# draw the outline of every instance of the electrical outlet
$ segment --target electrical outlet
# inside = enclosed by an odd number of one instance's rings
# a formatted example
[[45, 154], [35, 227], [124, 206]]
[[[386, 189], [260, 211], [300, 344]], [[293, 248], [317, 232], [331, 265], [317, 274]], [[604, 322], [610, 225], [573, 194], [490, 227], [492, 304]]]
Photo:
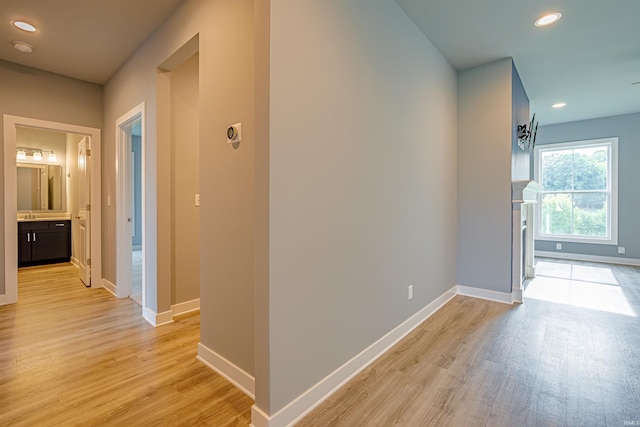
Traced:
[[111, 205], [111, 196], [107, 196], [107, 206], [110, 207]]
[[556, 250], [562, 250], [562, 244], [560, 243], [556, 243]]
[[413, 296], [413, 285], [409, 285], [408, 288], [408, 300], [412, 300]]
[[195, 207], [199, 207], [200, 205], [200, 196], [199, 194], [195, 194]]
[[618, 247], [618, 254], [624, 254], [626, 253], [626, 249], [627, 248], [619, 246], [621, 247]]

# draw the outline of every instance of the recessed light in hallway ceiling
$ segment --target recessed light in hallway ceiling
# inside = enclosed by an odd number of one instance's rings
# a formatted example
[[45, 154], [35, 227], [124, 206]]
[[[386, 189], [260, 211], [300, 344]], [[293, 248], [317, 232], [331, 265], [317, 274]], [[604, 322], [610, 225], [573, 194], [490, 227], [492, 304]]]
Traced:
[[16, 27], [24, 31], [29, 32], [36, 32], [37, 28], [33, 25], [25, 21], [17, 20], [12, 20], [11, 23]]
[[33, 52], [34, 48], [31, 44], [21, 41], [12, 41], [14, 48], [21, 52], [25, 53], [29, 53]]
[[565, 107], [567, 104], [563, 102], [559, 102], [559, 103], [554, 104], [553, 103], [552, 108], [557, 109]]
[[562, 14], [558, 12], [553, 12], [555, 13], [550, 13], [542, 16], [535, 20], [534, 25], [537, 27], [547, 26], [556, 22], [561, 18]]

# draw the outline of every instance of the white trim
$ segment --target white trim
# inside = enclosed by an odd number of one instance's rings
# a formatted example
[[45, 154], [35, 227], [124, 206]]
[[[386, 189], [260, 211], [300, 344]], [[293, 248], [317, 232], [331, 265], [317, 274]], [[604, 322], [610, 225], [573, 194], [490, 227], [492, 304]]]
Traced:
[[[145, 103], [142, 102], [118, 118], [115, 123], [116, 147], [116, 222], [116, 282], [118, 286], [118, 298], [125, 298], [130, 296], [132, 287], [132, 275], [131, 254], [132, 250], [131, 231], [132, 222], [127, 219], [132, 216], [131, 195], [131, 183], [133, 179], [131, 167], [131, 148], [130, 127], [140, 119], [141, 125], [141, 149], [142, 179], [144, 179], [145, 160], [144, 156], [146, 131], [145, 130]], [[143, 181], [141, 195], [142, 205], [141, 220], [142, 240], [143, 244], [142, 251], [142, 307], [146, 309], [146, 285], [145, 281], [146, 257], [144, 241], [145, 237], [145, 186]]]
[[548, 258], [563, 259], [579, 261], [596, 262], [614, 264], [636, 266], [640, 266], [640, 259], [627, 258], [621, 257], [615, 257], [591, 255], [559, 252], [535, 251], [535, 256], [538, 257]]
[[454, 286], [442, 295], [395, 328], [316, 384], [310, 388], [272, 416], [268, 417], [265, 413], [254, 405], [252, 407], [252, 425], [260, 427], [288, 426], [294, 424], [325, 400], [356, 375], [372, 363], [423, 322], [436, 312], [456, 295], [456, 287]]
[[[604, 245], [618, 245], [618, 149], [619, 137], [609, 137], [597, 139], [545, 144], [534, 147], [534, 179], [540, 182], [540, 152], [559, 150], [570, 148], [582, 148], [594, 145], [609, 145], [610, 151], [608, 169], [608, 191], [609, 199], [608, 203], [609, 235], [603, 238], [594, 237], [542, 234], [542, 203], [537, 204], [535, 235], [535, 240], [580, 243]], [[540, 198], [544, 196], [544, 188], [542, 191]]]
[[70, 263], [74, 265], [77, 268], [79, 268], [79, 260], [76, 258], [72, 256], [70, 259]]
[[512, 304], [514, 300], [514, 296], [512, 294], [508, 293], [467, 286], [457, 285], [457, 294], [460, 295], [493, 301], [498, 302], [509, 304]]
[[102, 282], [102, 287], [112, 294], [116, 297], [117, 297], [117, 286], [103, 277]]
[[173, 316], [176, 316], [200, 310], [200, 298], [172, 305], [171, 308]]
[[6, 304], [5, 300], [6, 302], [5, 295], [3, 294], [1, 295], [0, 296], [0, 306], [1, 306]]
[[255, 378], [226, 359], [199, 342], [197, 359], [215, 371], [238, 388], [252, 399], [255, 399]]
[[102, 189], [101, 154], [102, 149], [100, 129], [49, 121], [9, 115], [3, 115], [4, 137], [4, 211], [5, 253], [4, 266], [5, 300], [7, 304], [17, 302], [17, 202], [17, 183], [15, 163], [16, 143], [16, 126], [78, 134], [89, 136], [92, 144], [91, 167], [93, 175], [96, 179], [91, 179], [91, 228], [92, 288], [98, 288], [102, 286], [101, 242], [102, 236], [102, 222], [101, 193]]
[[156, 313], [146, 306], [143, 310], [143, 318], [149, 323], [153, 326], [156, 327], [163, 325], [168, 324], [173, 322], [173, 311], [167, 311], [160, 313]]
[[250, 427], [270, 427], [270, 417], [254, 404], [251, 408], [251, 422]]

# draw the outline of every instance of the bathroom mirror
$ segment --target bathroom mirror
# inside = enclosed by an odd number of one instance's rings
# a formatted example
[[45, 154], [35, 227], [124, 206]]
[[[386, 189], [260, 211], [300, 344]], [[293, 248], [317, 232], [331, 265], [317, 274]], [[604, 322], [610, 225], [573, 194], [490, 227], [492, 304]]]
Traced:
[[47, 212], [56, 211], [64, 211], [64, 183], [62, 165], [57, 165], [22, 163], [17, 163], [17, 211]]

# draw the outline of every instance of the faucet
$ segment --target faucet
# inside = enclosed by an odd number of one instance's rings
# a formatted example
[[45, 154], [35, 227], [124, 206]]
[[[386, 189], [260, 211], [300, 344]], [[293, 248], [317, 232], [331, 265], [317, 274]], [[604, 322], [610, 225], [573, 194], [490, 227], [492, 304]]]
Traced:
[[28, 218], [30, 219], [34, 219], [35, 217], [35, 216], [32, 211], [33, 210], [29, 210]]

